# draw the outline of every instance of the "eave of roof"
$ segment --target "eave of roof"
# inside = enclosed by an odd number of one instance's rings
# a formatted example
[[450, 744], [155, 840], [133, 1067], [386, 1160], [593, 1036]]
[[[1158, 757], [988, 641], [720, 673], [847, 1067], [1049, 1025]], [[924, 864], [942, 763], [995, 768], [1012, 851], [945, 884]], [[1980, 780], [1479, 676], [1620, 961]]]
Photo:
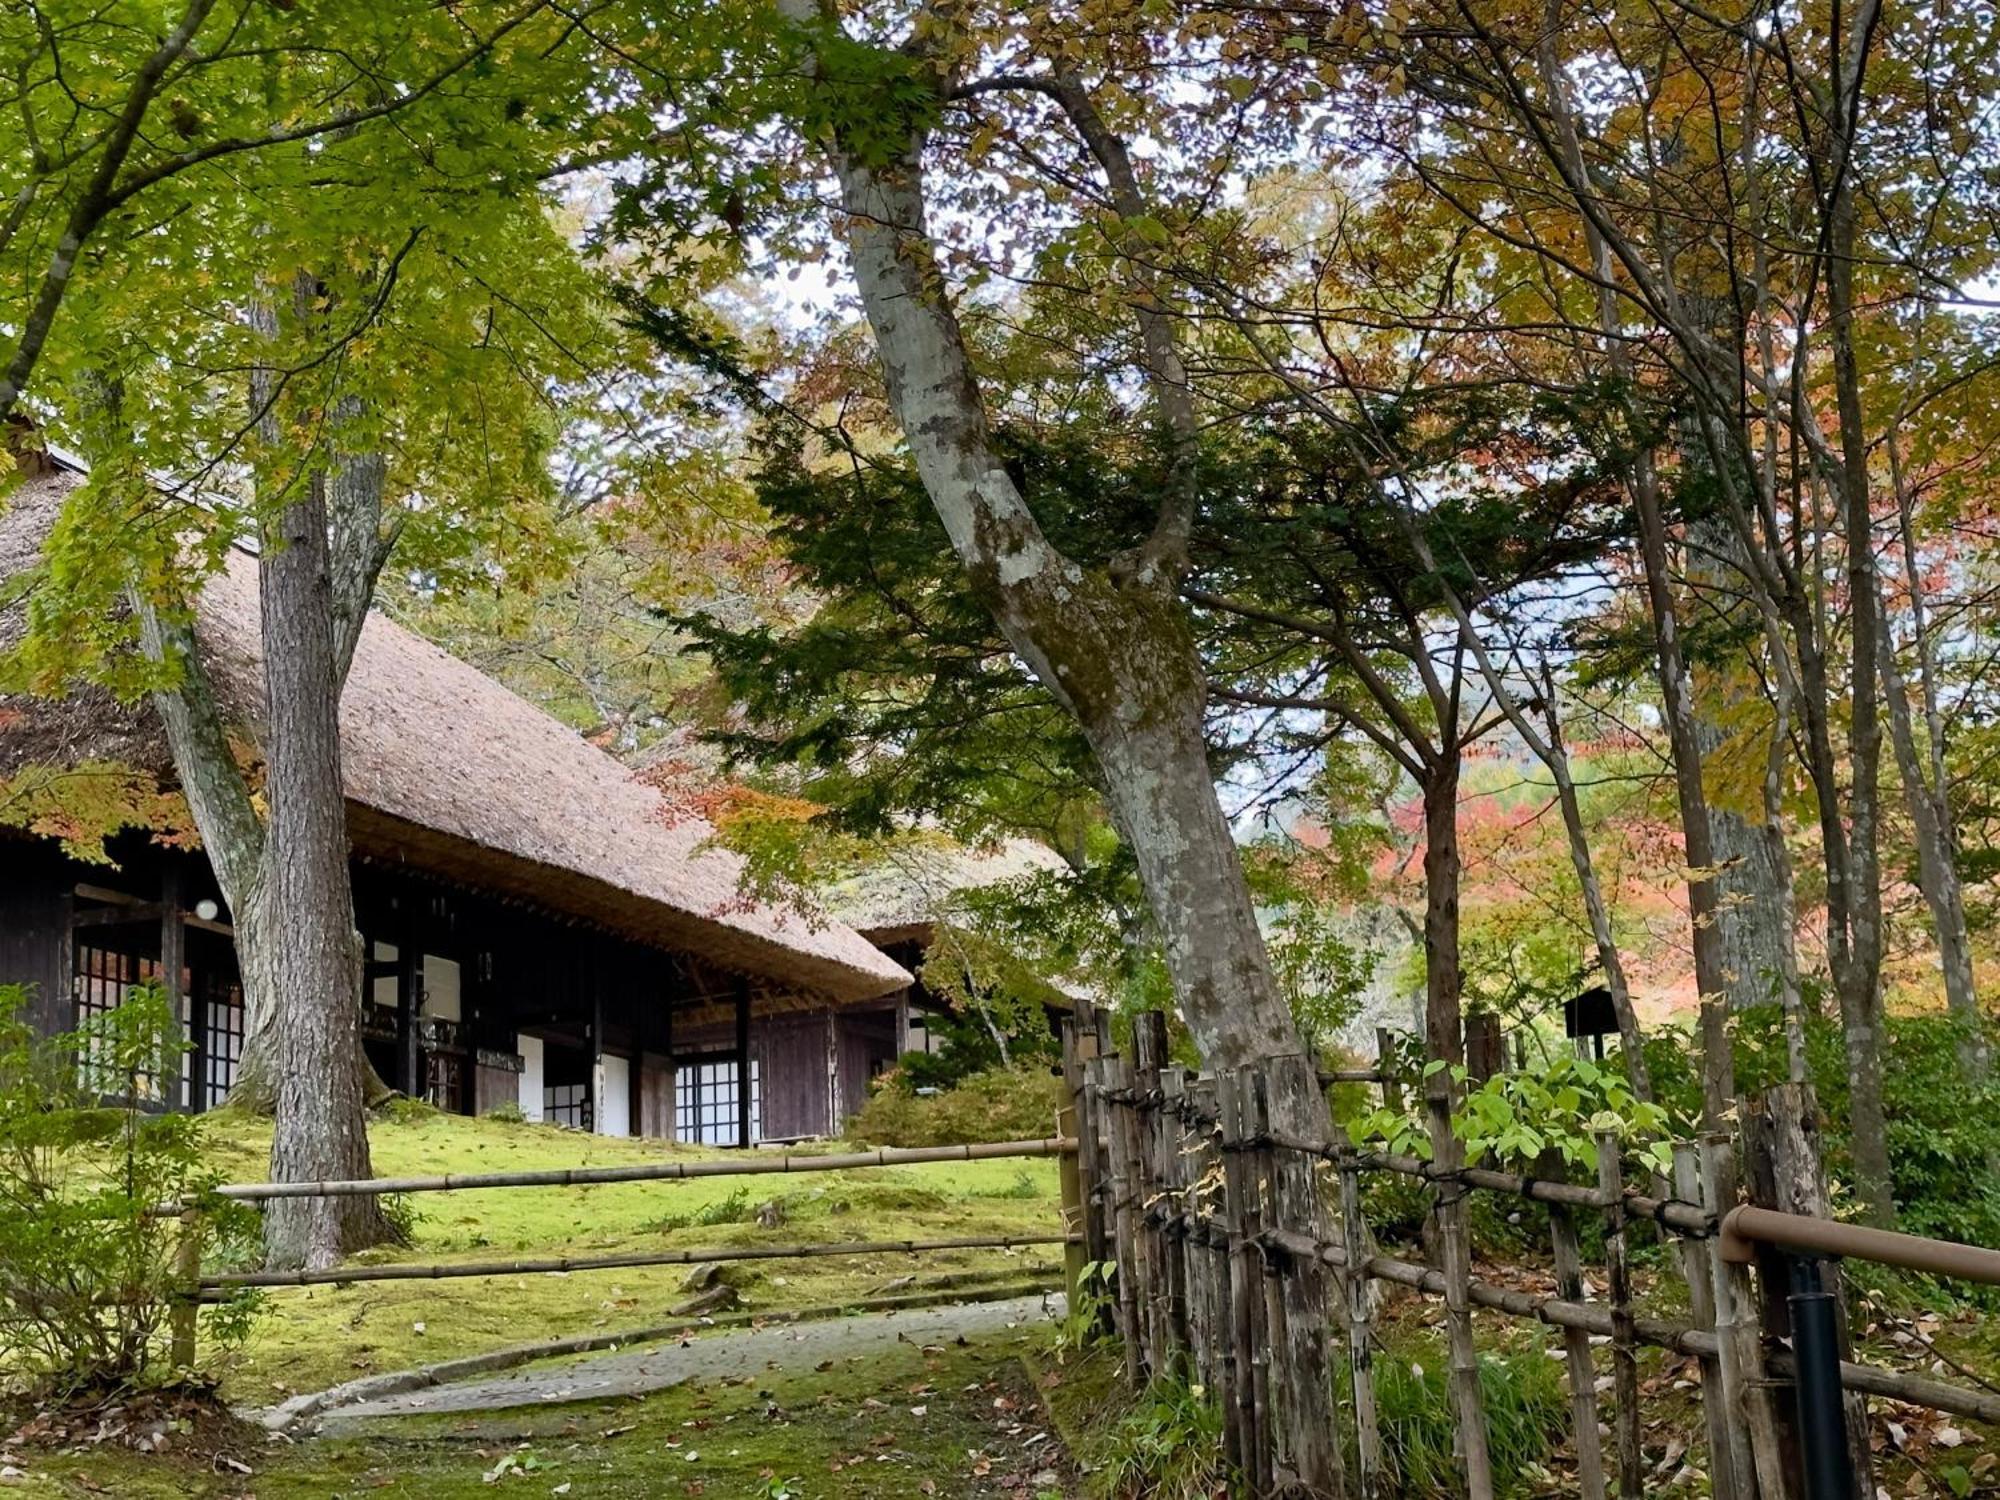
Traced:
[[[816, 990], [843, 1002], [887, 994], [910, 983], [912, 977], [851, 927], [743, 895], [740, 859], [712, 845], [713, 830], [700, 816], [677, 811], [606, 753], [488, 677], [377, 613], [365, 625], [341, 706], [344, 787], [356, 850], [521, 897], [663, 947], [698, 952], [732, 968]], [[262, 677], [254, 559], [240, 553], [203, 589], [196, 633], [223, 700], [255, 719]], [[91, 724], [128, 750], [145, 742], [153, 765], [165, 764], [163, 736], [150, 708], [127, 709], [88, 692], [65, 704], [0, 699], [22, 711], [22, 737], [33, 735], [33, 712], [64, 719], [60, 741], [72, 759], [90, 758]], [[75, 480], [74, 474], [28, 479], [0, 507], [0, 577], [20, 569], [40, 548], [23, 530], [43, 536]]]

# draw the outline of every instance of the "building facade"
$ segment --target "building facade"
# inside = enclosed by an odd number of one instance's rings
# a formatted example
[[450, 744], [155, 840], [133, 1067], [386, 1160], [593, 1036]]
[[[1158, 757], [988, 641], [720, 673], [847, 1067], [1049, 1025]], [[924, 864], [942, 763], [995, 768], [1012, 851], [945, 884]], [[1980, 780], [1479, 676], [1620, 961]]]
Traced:
[[[377, 615], [365, 627], [341, 705], [343, 767], [357, 916], [368, 958], [359, 1004], [368, 1054], [385, 1083], [450, 1111], [475, 1114], [514, 1104], [525, 1116], [601, 1133], [733, 1144], [834, 1134], [909, 1040], [910, 973], [852, 928], [743, 895], [737, 859], [714, 845], [712, 828], [543, 712], [429, 643]], [[246, 1029], [228, 911], [205, 858], [133, 829], [107, 843], [108, 864], [72, 857], [55, 839], [0, 831], [0, 985], [23, 984], [41, 1030], [63, 1032], [116, 1004], [133, 984], [156, 980], [171, 993], [189, 1045], [182, 1078], [161, 1084], [162, 1105], [199, 1110], [219, 1104], [231, 1088]], [[0, 694], [0, 783], [28, 768], [124, 766], [172, 780], [163, 732], [151, 711], [81, 687], [59, 701]], [[238, 556], [203, 591], [196, 616], [203, 661], [232, 720], [254, 741], [260, 716], [261, 664], [254, 559]], [[30, 564], [76, 476], [52, 464], [0, 501], [0, 582]], [[0, 650], [19, 634], [18, 607], [0, 611]]]

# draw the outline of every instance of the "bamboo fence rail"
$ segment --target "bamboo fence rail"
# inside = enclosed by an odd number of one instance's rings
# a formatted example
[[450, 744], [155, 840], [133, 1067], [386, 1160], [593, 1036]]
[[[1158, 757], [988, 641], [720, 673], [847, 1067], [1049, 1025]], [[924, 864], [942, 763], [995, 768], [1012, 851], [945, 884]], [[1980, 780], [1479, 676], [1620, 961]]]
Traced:
[[[212, 1189], [212, 1196], [235, 1201], [258, 1202], [289, 1198], [371, 1196], [531, 1187], [576, 1186], [853, 1170], [867, 1168], [1004, 1159], [1058, 1157], [1076, 1150], [1074, 1138], [1054, 1137], [1030, 1140], [816, 1154], [790, 1152], [673, 1162], [370, 1179], [229, 1184]], [[155, 1206], [155, 1214], [176, 1215], [195, 1205], [173, 1200]]]
[[1073, 1236], [1054, 1234], [1026, 1236], [970, 1236], [929, 1240], [903, 1240], [782, 1245], [709, 1247], [589, 1256], [463, 1263], [353, 1265], [321, 1271], [266, 1271], [227, 1273], [202, 1277], [197, 1284], [202, 1291], [412, 1280], [432, 1280], [534, 1274], [551, 1274], [670, 1265], [874, 1254], [914, 1254], [964, 1250], [1007, 1249], [1070, 1244]]
[[[1673, 1175], [1647, 1193], [1625, 1184], [1620, 1141], [1600, 1138], [1595, 1182], [1570, 1182], [1546, 1159], [1537, 1174], [1432, 1162], [1315, 1138], [1297, 1125], [1300, 1075], [1280, 1063], [1199, 1076], [1163, 1064], [1159, 1018], [1135, 1017], [1130, 1061], [1116, 1049], [1107, 1020], [1083, 1007], [1064, 1033], [1064, 1083], [1075, 1104], [1081, 1230], [1118, 1268], [1116, 1290], [1099, 1312], [1123, 1340], [1128, 1377], [1139, 1383], [1179, 1369], [1214, 1393], [1223, 1418], [1223, 1450], [1253, 1495], [1385, 1498], [1397, 1492], [1375, 1381], [1380, 1283], [1442, 1300], [1455, 1338], [1451, 1365], [1462, 1495], [1491, 1500], [1496, 1483], [1485, 1461], [1483, 1395], [1470, 1355], [1471, 1311], [1540, 1323], [1560, 1332], [1581, 1500], [1642, 1496], [1655, 1479], [1643, 1441], [1637, 1350], [1655, 1346], [1695, 1360], [1712, 1500], [1801, 1500], [1801, 1444], [1833, 1438], [1801, 1430], [1789, 1395], [1796, 1373], [1783, 1310], [1790, 1277], [1779, 1243], [1832, 1249], [1810, 1092], [1788, 1085], [1768, 1091], [1746, 1107], [1742, 1142], [1719, 1134], [1676, 1147]], [[1443, 1265], [1381, 1253], [1368, 1226], [1361, 1184], [1371, 1172], [1415, 1177], [1433, 1190], [1435, 1216], [1473, 1191], [1537, 1202], [1548, 1208], [1555, 1294], [1475, 1278], [1463, 1242], [1438, 1218]], [[1861, 1497], [1874, 1494], [1856, 1413], [1865, 1398], [1879, 1397], [1983, 1421], [2000, 1421], [2000, 1394], [1857, 1362], [1843, 1341], [1839, 1364]], [[1668, 1244], [1670, 1264], [1687, 1285], [1687, 1320], [1665, 1320], [1641, 1309], [1631, 1269], [1631, 1225], [1649, 1221]], [[1602, 1220], [1604, 1255], [1597, 1274], [1585, 1276], [1580, 1218]], [[1366, 1078], [1396, 1107], [1416, 1085], [1385, 1065]], [[1313, 1404], [1337, 1362], [1350, 1376], [1340, 1411]], [[1991, 1267], [2000, 1257], [1944, 1254], [1930, 1241], [1928, 1264]], [[1737, 1213], [1735, 1227], [1759, 1231], [1724, 1242], [1723, 1220], [1746, 1198], [1766, 1213]]]

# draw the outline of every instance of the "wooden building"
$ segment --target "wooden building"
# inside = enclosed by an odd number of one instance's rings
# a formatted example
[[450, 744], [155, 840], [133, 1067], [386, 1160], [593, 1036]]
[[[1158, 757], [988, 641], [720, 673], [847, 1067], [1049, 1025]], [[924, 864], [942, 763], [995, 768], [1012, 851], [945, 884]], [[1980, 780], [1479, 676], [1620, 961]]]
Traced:
[[[449, 1110], [474, 1114], [515, 1102], [526, 1115], [597, 1132], [743, 1144], [835, 1133], [909, 1039], [909, 973], [850, 927], [745, 897], [737, 858], [708, 844], [713, 830], [539, 709], [393, 622], [376, 615], [366, 624], [341, 707], [344, 773], [357, 914], [370, 956], [361, 1004], [368, 1050], [385, 1081]], [[70, 858], [55, 840], [0, 832], [0, 984], [27, 984], [39, 1026], [58, 1032], [115, 1003], [132, 983], [158, 978], [176, 995], [190, 1047], [184, 1076], [162, 1102], [202, 1110], [228, 1094], [245, 1031], [228, 915], [205, 859], [133, 829], [111, 840], [109, 866]], [[59, 701], [0, 694], [0, 780], [33, 766], [120, 765], [172, 777], [163, 732], [151, 711], [81, 687]], [[259, 717], [260, 649], [254, 560], [238, 555], [201, 595], [197, 631], [206, 662], [230, 716], [254, 742]], [[0, 586], [29, 569], [76, 475], [52, 464], [0, 498]], [[19, 637], [22, 605], [0, 608], [0, 650]]]

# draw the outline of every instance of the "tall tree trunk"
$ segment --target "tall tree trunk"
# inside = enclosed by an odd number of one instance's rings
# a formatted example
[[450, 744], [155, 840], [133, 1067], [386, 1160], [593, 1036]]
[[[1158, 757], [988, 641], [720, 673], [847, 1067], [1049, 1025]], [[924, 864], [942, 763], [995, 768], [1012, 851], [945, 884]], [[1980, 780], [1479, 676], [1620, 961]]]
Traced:
[[[834, 140], [828, 152], [840, 185], [844, 241], [884, 370], [889, 399], [929, 497], [978, 596], [1012, 646], [1051, 693], [1077, 717], [1103, 774], [1107, 801], [1134, 854], [1184, 1018], [1209, 1065], [1222, 1068], [1307, 1054], [1273, 973], [1231, 832], [1215, 792], [1203, 729], [1206, 681], [1188, 621], [1177, 598], [1186, 528], [1163, 510], [1161, 527], [1145, 547], [1111, 567], [1085, 568], [1057, 551], [1036, 523], [992, 441], [981, 394], [926, 223], [921, 157], [926, 133], [917, 126], [896, 148]], [[1324, 1098], [1313, 1094], [1280, 1128], [1323, 1139], [1331, 1129]], [[785, 0], [786, 13], [810, 28], [824, 22], [811, 0]]]
[[[1456, 733], [1446, 728], [1444, 752], [1430, 759], [1421, 786], [1426, 838], [1424, 857], [1425, 883], [1426, 1037], [1428, 1060], [1447, 1064], [1428, 1072], [1424, 1083], [1428, 1133], [1434, 1164], [1446, 1174], [1464, 1166], [1464, 1146], [1451, 1126], [1460, 1091], [1452, 1072], [1464, 1062], [1459, 906], [1461, 867], [1457, 822], [1459, 757]], [[1464, 1189], [1448, 1180], [1438, 1186], [1434, 1215], [1448, 1289], [1446, 1323], [1450, 1380], [1456, 1417], [1455, 1446], [1470, 1493], [1479, 1494], [1489, 1488], [1491, 1468], [1477, 1354], [1468, 1307], [1453, 1306], [1471, 1271]]]
[[[1717, 897], [1710, 828], [1683, 641], [1668, 561], [1668, 534], [1661, 506], [1658, 471], [1650, 451], [1635, 452], [1627, 487], [1637, 514], [1643, 575], [1655, 641], [1655, 658], [1668, 733], [1687, 862], [1686, 878], [1702, 1047], [1703, 1128], [1710, 1131], [1725, 1129], [1735, 1104], [1735, 1078], [1726, 1004], [1727, 971], [1717, 926]], [[1615, 374], [1628, 380], [1632, 373], [1621, 324], [1612, 249], [1590, 193], [1568, 82], [1553, 50], [1554, 31], [1546, 26], [1536, 62], [1550, 105], [1557, 159], [1583, 211], [1585, 237], [1597, 286], [1597, 320], [1608, 365]], [[1548, 0], [1550, 25], [1560, 19], [1558, 0]]]
[[1721, 517], [1691, 521], [1686, 529], [1687, 574], [1693, 590], [1732, 638], [1719, 654], [1731, 664], [1718, 667], [1698, 658], [1690, 663], [1696, 739], [1704, 761], [1704, 789], [1717, 882], [1717, 923], [1730, 1008], [1738, 1010], [1774, 1003], [1796, 986], [1795, 914], [1781, 846], [1770, 837], [1766, 788], [1769, 736], [1761, 732], [1770, 709], [1757, 682], [1741, 659], [1741, 651], [1755, 652], [1762, 630], [1743, 598], [1758, 589], [1736, 527]]
[[1962, 890], [1948, 828], [1949, 806], [1941, 807], [1926, 779], [1914, 736], [1907, 689], [1887, 627], [1878, 633], [1878, 651], [1895, 755], [1911, 816], [1918, 861], [1918, 883], [1933, 921], [1948, 1009], [1961, 1028], [1960, 1060], [1972, 1077], [1984, 1078], [1989, 1064], [1977, 994]]
[[1879, 775], [1881, 736], [1879, 706], [1879, 629], [1868, 448], [1853, 331], [1855, 259], [1858, 241], [1852, 155], [1860, 80], [1879, 10], [1875, 0], [1865, 0], [1848, 36], [1832, 38], [1843, 57], [1832, 82], [1835, 160], [1831, 165], [1833, 187], [1828, 209], [1826, 270], [1830, 337], [1839, 424], [1839, 483], [1846, 543], [1851, 642], [1851, 695], [1849, 828], [1851, 950], [1847, 974], [1837, 977], [1849, 1074], [1851, 1138], [1856, 1192], [1870, 1220], [1880, 1225], [1893, 1221], [1894, 1208], [1882, 1080], [1881, 993], [1882, 922], [1878, 851]]
[[1912, 816], [1918, 854], [1920, 887], [1933, 917], [1948, 1009], [1961, 1025], [1960, 1058], [1970, 1077], [1985, 1079], [1992, 1063], [1979, 1003], [1958, 861], [1958, 837], [1945, 758], [1945, 740], [1915, 530], [1914, 505], [1903, 470], [1899, 445], [1893, 429], [1886, 444], [1897, 502], [1899, 535], [1924, 712], [1925, 746], [1918, 747], [1907, 684], [1902, 675], [1878, 577], [1877, 600], [1884, 693], [1890, 709], [1891, 737]]
[[1627, 1075], [1637, 1099], [1651, 1103], [1653, 1093], [1644, 1057], [1643, 1036], [1605, 898], [1595, 869], [1579, 798], [1563, 736], [1553, 674], [1545, 676], [1543, 702], [1546, 735], [1544, 760], [1554, 778], [1571, 858], [1616, 1018]]
[[1726, 1129], [1735, 1103], [1735, 1083], [1727, 1001], [1728, 976], [1719, 927], [1714, 857], [1699, 746], [1676, 605], [1667, 565], [1667, 536], [1651, 459], [1640, 454], [1631, 488], [1640, 522], [1641, 555], [1655, 635], [1657, 669], [1668, 732], [1687, 863], [1686, 887], [1689, 901], [1702, 1048], [1703, 1128], [1712, 1131]]
[[1524, 706], [1488, 650], [1469, 611], [1438, 564], [1419, 519], [1408, 505], [1400, 506], [1404, 528], [1421, 562], [1433, 577], [1457, 624], [1461, 646], [1472, 654], [1490, 691], [1509, 723], [1550, 771], [1555, 784], [1570, 856], [1620, 1032], [1622, 1058], [1636, 1098], [1651, 1103], [1653, 1093], [1643, 1051], [1643, 1038], [1606, 902], [1597, 875], [1562, 729], [1555, 679], [1545, 662], [1542, 683], [1543, 726], [1539, 729], [1531, 716], [1532, 703]]
[[[256, 921], [272, 939], [267, 960], [279, 1005], [277, 1099], [271, 1165], [273, 1181], [371, 1177], [359, 1032], [363, 962], [352, 902], [341, 766], [333, 596], [324, 475], [314, 475], [266, 531], [259, 588], [267, 697], [267, 825], [264, 881]], [[367, 1198], [277, 1199], [266, 1208], [266, 1258], [273, 1266], [323, 1268], [376, 1237], [381, 1224], [376, 1200]]]

